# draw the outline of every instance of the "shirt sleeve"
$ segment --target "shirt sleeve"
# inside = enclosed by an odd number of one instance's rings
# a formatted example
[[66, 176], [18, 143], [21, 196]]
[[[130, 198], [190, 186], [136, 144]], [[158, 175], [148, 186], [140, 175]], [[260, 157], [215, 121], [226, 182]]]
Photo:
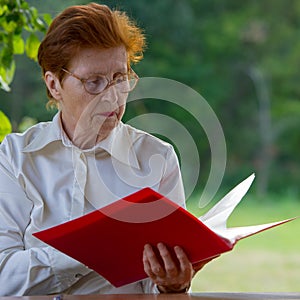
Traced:
[[158, 294], [160, 293], [155, 283], [153, 283], [153, 282], [150, 278], [146, 278], [148, 279], [145, 279], [141, 281], [142, 289], [144, 294]]
[[63, 291], [80, 279], [80, 276], [91, 272], [88, 268], [71, 258], [48, 246], [26, 249], [23, 239], [27, 227], [31, 221], [30, 215], [33, 206], [31, 201], [27, 197], [21, 185], [13, 173], [10, 165], [5, 155], [0, 151], [0, 275], [0, 296], [44, 294], [58, 293]]

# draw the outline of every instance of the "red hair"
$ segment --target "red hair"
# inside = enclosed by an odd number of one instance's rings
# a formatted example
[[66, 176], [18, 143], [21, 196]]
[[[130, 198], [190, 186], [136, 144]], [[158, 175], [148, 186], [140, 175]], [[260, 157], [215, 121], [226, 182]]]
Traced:
[[[52, 22], [43, 40], [40, 45], [38, 53], [38, 61], [42, 69], [43, 75], [46, 71], [50, 71], [57, 75], [61, 82], [65, 73], [60, 69], [67, 68], [71, 60], [81, 48], [94, 48], [105, 49], [124, 45], [126, 49], [128, 57], [128, 66], [141, 60], [143, 56], [143, 52], [145, 45], [145, 39], [141, 29], [123, 12], [112, 10], [105, 5], [91, 3], [86, 5], [71, 6], [59, 14]], [[50, 100], [48, 104], [56, 106], [56, 102], [47, 89], [48, 96]]]

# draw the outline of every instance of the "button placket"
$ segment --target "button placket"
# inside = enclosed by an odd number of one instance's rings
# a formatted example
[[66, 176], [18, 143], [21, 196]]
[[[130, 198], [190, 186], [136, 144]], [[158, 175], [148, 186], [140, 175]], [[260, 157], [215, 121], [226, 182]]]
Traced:
[[85, 194], [85, 190], [87, 175], [87, 161], [84, 153], [76, 149], [77, 150], [73, 150], [72, 157], [73, 157], [74, 173], [74, 179], [73, 192], [71, 212], [71, 218], [75, 218], [83, 215], [84, 211]]

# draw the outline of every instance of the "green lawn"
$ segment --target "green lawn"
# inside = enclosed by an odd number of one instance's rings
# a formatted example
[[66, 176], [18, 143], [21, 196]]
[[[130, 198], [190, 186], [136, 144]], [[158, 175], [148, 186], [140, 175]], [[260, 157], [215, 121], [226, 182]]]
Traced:
[[[232, 251], [225, 254], [210, 263], [196, 275], [193, 281], [192, 288], [194, 292], [234, 291], [251, 292], [300, 292], [300, 240], [299, 236], [300, 230], [300, 218], [291, 222], [247, 238], [238, 242]], [[250, 225], [271, 222], [288, 218], [300, 215], [300, 201], [292, 200], [271, 201], [270, 199], [262, 201], [246, 196], [235, 210], [228, 222], [228, 227], [233, 226]], [[188, 204], [188, 209], [198, 216], [202, 214], [194, 202]]]

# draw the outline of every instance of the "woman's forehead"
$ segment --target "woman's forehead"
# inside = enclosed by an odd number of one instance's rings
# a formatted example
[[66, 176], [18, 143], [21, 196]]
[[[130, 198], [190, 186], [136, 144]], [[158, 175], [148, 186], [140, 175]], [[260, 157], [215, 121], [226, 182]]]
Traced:
[[112, 65], [120, 65], [127, 64], [127, 52], [124, 46], [120, 46], [106, 49], [92, 48], [88, 48], [80, 49], [75, 56], [71, 59], [70, 64], [73, 67], [83, 65], [81, 66], [94, 67], [92, 66], [99, 67], [108, 67]]

